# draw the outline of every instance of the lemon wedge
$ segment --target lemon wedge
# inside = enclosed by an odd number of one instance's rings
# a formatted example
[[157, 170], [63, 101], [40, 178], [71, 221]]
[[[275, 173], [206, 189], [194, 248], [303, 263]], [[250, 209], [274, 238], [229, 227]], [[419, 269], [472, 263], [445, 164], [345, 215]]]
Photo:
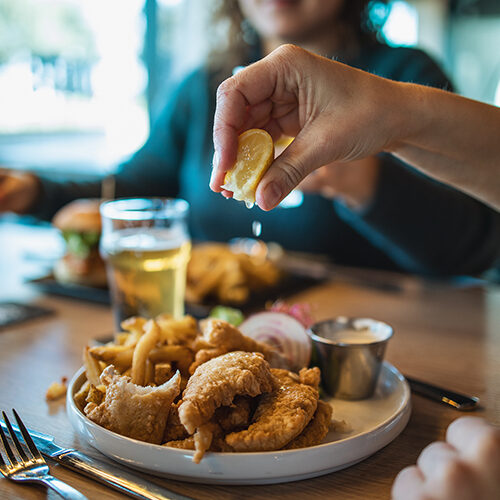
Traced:
[[255, 192], [258, 184], [274, 159], [274, 146], [273, 141], [269, 133], [261, 129], [249, 129], [238, 136], [238, 144], [237, 157], [233, 168], [226, 173], [222, 187], [223, 188], [233, 193], [233, 198], [239, 201], [244, 201], [248, 209], [254, 206], [255, 200]]

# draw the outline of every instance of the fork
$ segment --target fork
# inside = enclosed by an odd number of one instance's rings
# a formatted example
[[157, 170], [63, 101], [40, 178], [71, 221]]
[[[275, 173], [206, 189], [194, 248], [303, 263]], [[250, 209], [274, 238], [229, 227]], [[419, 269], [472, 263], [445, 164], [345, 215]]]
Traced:
[[[49, 468], [45, 460], [37, 448], [27, 430], [16, 411], [12, 410], [21, 433], [24, 439], [27, 450], [25, 451], [13, 430], [7, 415], [2, 410], [2, 415], [17, 453], [17, 458], [14, 453], [1, 426], [0, 427], [0, 472], [7, 478], [17, 482], [29, 482], [42, 483], [47, 487], [52, 489], [62, 497], [69, 500], [89, 500], [75, 489], [58, 479], [49, 474]], [[9, 460], [5, 461], [1, 453], [2, 451]]]

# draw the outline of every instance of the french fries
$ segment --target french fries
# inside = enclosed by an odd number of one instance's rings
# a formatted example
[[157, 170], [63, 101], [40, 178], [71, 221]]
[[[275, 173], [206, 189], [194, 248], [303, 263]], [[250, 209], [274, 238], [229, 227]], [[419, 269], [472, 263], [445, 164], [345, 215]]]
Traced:
[[194, 360], [194, 355], [191, 349], [187, 347], [179, 345], [164, 345], [152, 349], [149, 354], [149, 359], [154, 363], [163, 363], [167, 362], [171, 363], [175, 363], [182, 375], [189, 375], [189, 367]]
[[96, 386], [100, 384], [100, 375], [102, 371], [101, 367], [98, 360], [91, 355], [89, 347], [86, 347], [84, 351], [83, 358], [84, 364], [86, 371], [86, 376], [89, 383]]
[[267, 259], [265, 255], [252, 255], [242, 252], [234, 252], [228, 245], [215, 243], [198, 245], [193, 248], [187, 271], [186, 299], [190, 302], [199, 303], [210, 297], [224, 304], [242, 304], [247, 301], [251, 293], [269, 287], [275, 286], [281, 278], [281, 272], [272, 260]]
[[151, 368], [146, 366], [146, 364], [150, 351], [153, 349], [160, 338], [161, 331], [157, 324], [154, 320], [150, 320], [145, 326], [145, 332], [138, 341], [133, 353], [131, 374], [131, 381], [137, 385], [145, 385], [147, 375], [150, 382], [154, 376], [154, 372]]
[[184, 345], [188, 344], [197, 336], [198, 330], [197, 322], [194, 317], [187, 315], [180, 319], [174, 319], [166, 314], [162, 314], [154, 318], [160, 329], [160, 337], [162, 342], [166, 344]]
[[133, 356], [135, 346], [124, 344], [120, 345], [108, 344], [110, 345], [98, 346], [89, 348], [89, 354], [95, 359], [103, 362], [107, 365], [113, 364], [121, 374], [131, 367]]

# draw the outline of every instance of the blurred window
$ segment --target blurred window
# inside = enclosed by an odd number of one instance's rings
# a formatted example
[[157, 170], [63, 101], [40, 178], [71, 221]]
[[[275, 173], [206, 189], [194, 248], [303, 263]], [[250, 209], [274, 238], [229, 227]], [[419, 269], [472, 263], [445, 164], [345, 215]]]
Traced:
[[147, 75], [141, 58], [145, 29], [144, 0], [0, 0], [0, 123], [0, 162], [12, 166], [35, 168], [49, 165], [54, 168], [66, 169], [80, 167], [97, 172], [136, 149], [145, 139], [148, 129], [147, 111], [144, 93], [147, 83]]
[[0, 165], [46, 171], [58, 171], [101, 175], [114, 168], [119, 162], [138, 149], [146, 139], [155, 109], [154, 103], [162, 97], [180, 77], [201, 61], [207, 49], [204, 27], [208, 8], [204, 0], [0, 0], [0, 139]]
[[382, 29], [382, 34], [388, 44], [395, 46], [413, 46], [417, 45], [418, 39], [418, 22], [419, 20], [417, 10], [411, 5], [403, 1], [393, 1], [389, 3], [390, 11]]

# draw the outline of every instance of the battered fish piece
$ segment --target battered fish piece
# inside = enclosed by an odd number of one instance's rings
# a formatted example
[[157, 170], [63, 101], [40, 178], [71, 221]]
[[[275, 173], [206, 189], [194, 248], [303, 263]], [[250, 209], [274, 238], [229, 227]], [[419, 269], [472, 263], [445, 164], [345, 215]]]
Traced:
[[214, 451], [222, 451], [229, 452], [233, 451], [224, 441], [225, 433], [248, 426], [251, 410], [251, 403], [250, 398], [237, 396], [234, 400], [232, 405], [220, 407], [216, 410], [212, 421], [199, 427], [194, 435], [188, 436], [187, 432], [180, 422], [178, 414], [178, 406], [174, 404], [171, 409], [164, 437], [166, 441], [165, 445], [177, 448], [192, 450], [197, 450], [192, 460], [196, 463], [199, 463], [207, 450]]
[[249, 425], [252, 408], [252, 403], [250, 398], [246, 397], [241, 397], [237, 396], [234, 400], [232, 405], [218, 408], [215, 413], [215, 421], [217, 421], [219, 425], [226, 433], [240, 429]]
[[193, 457], [194, 463], [199, 463], [207, 450], [219, 452], [232, 452], [233, 450], [225, 443], [223, 429], [216, 423], [212, 421], [201, 426], [194, 435], [193, 435], [181, 440], [169, 441], [163, 445], [180, 449], [193, 450], [197, 450]]
[[299, 375], [280, 369], [273, 369], [272, 372], [275, 379], [275, 387], [272, 392], [261, 397], [253, 418], [253, 423], [245, 430], [228, 434], [225, 439], [226, 443], [237, 452], [246, 452], [269, 451], [281, 449], [300, 434], [308, 424], [316, 410], [319, 396], [317, 385], [308, 385], [300, 382], [302, 380], [314, 382], [319, 378], [319, 368], [302, 369]]
[[220, 429], [215, 423], [209, 422], [199, 427], [194, 435], [190, 436], [183, 440], [179, 440], [167, 442], [164, 446], [168, 446], [181, 449], [195, 450], [195, 453], [193, 457], [193, 462], [199, 463], [203, 457], [206, 451], [210, 448], [215, 432]]
[[104, 400], [100, 404], [88, 403], [83, 411], [94, 422], [110, 430], [131, 438], [155, 444], [161, 444], [171, 404], [180, 392], [181, 373], [177, 372], [169, 381], [158, 387], [146, 386], [140, 386], [130, 382], [130, 378], [119, 374], [112, 364], [104, 369], [99, 379], [106, 388]]
[[225, 321], [213, 318], [210, 318], [200, 322], [203, 337], [198, 342], [202, 347], [196, 354], [195, 360], [188, 370], [193, 374], [197, 367], [211, 359], [226, 353], [235, 351], [256, 352], [263, 353], [265, 358], [273, 368], [290, 368], [288, 360], [273, 347], [261, 342], [255, 340], [242, 334], [236, 327]]
[[163, 446], [166, 446], [181, 449], [191, 450], [195, 450], [194, 435], [192, 435], [185, 438], [186, 439], [181, 439], [169, 441], [163, 444]]
[[178, 408], [181, 402], [180, 401], [171, 405], [165, 430], [162, 442], [177, 441], [184, 440], [189, 436], [186, 430], [180, 421], [179, 417]]
[[179, 407], [179, 418], [189, 434], [193, 434], [197, 428], [210, 420], [218, 407], [231, 405], [236, 395], [246, 395], [254, 397], [262, 393], [269, 392], [273, 389], [273, 378], [269, 365], [262, 354], [237, 351], [228, 353], [210, 360], [198, 367], [191, 377], [183, 394], [182, 401]]
[[309, 423], [301, 433], [284, 447], [285, 450], [303, 448], [313, 446], [320, 444], [327, 434], [331, 423], [332, 412], [332, 408], [329, 404], [319, 400], [315, 414]]

